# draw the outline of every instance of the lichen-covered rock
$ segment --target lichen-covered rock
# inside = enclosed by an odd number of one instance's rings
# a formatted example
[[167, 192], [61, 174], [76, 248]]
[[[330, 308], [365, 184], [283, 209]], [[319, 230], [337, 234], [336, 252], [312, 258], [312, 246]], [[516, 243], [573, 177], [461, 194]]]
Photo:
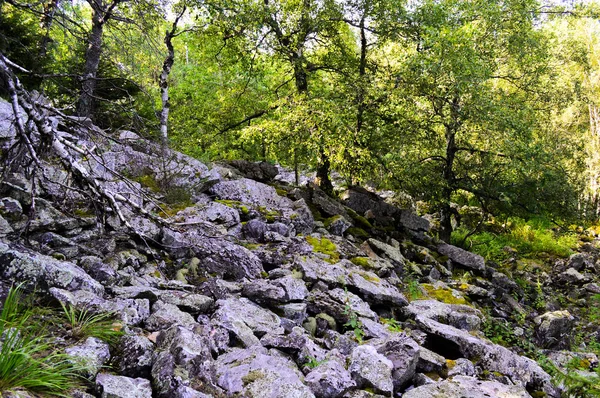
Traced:
[[218, 386], [225, 390], [228, 396], [242, 396], [250, 398], [279, 398], [283, 397], [296, 398], [314, 398], [315, 396], [307, 386], [302, 383], [302, 374], [297, 368], [295, 364], [275, 351], [269, 351], [262, 347], [254, 347], [247, 349], [234, 349], [229, 353], [221, 356], [216, 360], [217, 378]]
[[397, 333], [383, 339], [373, 341], [369, 341], [369, 344], [374, 346], [380, 354], [384, 355], [387, 359], [391, 361], [393, 366], [392, 374], [395, 391], [399, 391], [407, 385], [414, 376], [419, 358], [420, 347], [415, 341], [403, 333]]
[[418, 360], [416, 370], [423, 373], [432, 373], [430, 372], [440, 373], [446, 364], [446, 359], [442, 356], [424, 347], [420, 347]]
[[308, 300], [309, 310], [314, 313], [325, 313], [331, 316], [338, 322], [342, 324], [348, 322], [350, 313], [354, 314], [358, 317], [362, 317], [374, 320], [378, 318], [377, 314], [371, 310], [370, 306], [358, 296], [346, 290], [336, 288], [326, 291], [322, 291], [313, 289], [310, 293]]
[[437, 248], [438, 252], [443, 255], [448, 257], [452, 262], [460, 267], [470, 270], [478, 272], [483, 272], [485, 269], [485, 262], [484, 258], [479, 255], [472, 253], [460, 248], [444, 243], [440, 243]]
[[389, 261], [394, 265], [395, 269], [401, 271], [405, 268], [406, 264], [406, 259], [402, 254], [399, 248], [392, 246], [375, 239], [371, 238], [367, 242], [370, 248], [378, 255]]
[[173, 325], [191, 325], [195, 324], [194, 318], [188, 313], [182, 311], [176, 306], [172, 304], [168, 304], [158, 300], [152, 307], [152, 314], [146, 319], [145, 324], [147, 330], [156, 331], [169, 328]]
[[355, 287], [367, 300], [375, 304], [388, 305], [394, 307], [402, 307], [407, 305], [408, 301], [402, 293], [395, 287], [390, 284], [387, 280], [379, 278], [377, 275], [366, 271], [356, 271], [350, 273], [347, 281], [347, 285]]
[[285, 297], [287, 301], [300, 301], [306, 299], [309, 293], [305, 283], [303, 280], [290, 275], [291, 276], [287, 276], [273, 280], [272, 283], [278, 286], [282, 287], [285, 292]]
[[475, 367], [471, 361], [464, 358], [460, 358], [454, 361], [449, 361], [448, 366], [448, 374], [447, 372], [448, 377], [453, 377], [458, 375], [475, 377], [477, 373]]
[[268, 280], [254, 280], [252, 281], [247, 281], [243, 286], [242, 292], [243, 296], [247, 297], [258, 303], [263, 304], [272, 305], [278, 303], [286, 303], [286, 291], [280, 286], [278, 286]]
[[173, 218], [176, 221], [180, 223], [193, 225], [205, 222], [222, 225], [227, 228], [230, 228], [240, 223], [240, 216], [237, 210], [218, 202], [211, 201], [209, 199], [197, 203], [192, 206], [178, 212]]
[[417, 316], [416, 320], [418, 325], [428, 334], [436, 336], [436, 347], [431, 347], [435, 352], [437, 348], [443, 351], [457, 351], [465, 358], [477, 361], [476, 365], [491, 372], [498, 372], [509, 377], [515, 383], [524, 386], [531, 390], [540, 390], [544, 392], [550, 397], [558, 397], [556, 389], [552, 385], [550, 376], [534, 361], [528, 358], [519, 356], [506, 348], [483, 340], [467, 332], [431, 319]]
[[82, 343], [66, 348], [65, 353], [85, 367], [85, 375], [88, 377], [94, 377], [99, 371], [110, 359], [110, 354], [109, 345], [105, 342], [97, 338], [89, 337]]
[[403, 394], [403, 398], [509, 398], [531, 398], [529, 394], [522, 386], [511, 386], [492, 381], [481, 381], [472, 377], [464, 376], [456, 376], [451, 380], [447, 380], [432, 384], [427, 384], [409, 391]]
[[564, 272], [558, 275], [558, 281], [569, 284], [576, 285], [582, 285], [586, 283], [591, 281], [591, 278], [587, 275], [582, 274], [573, 268], [569, 268]]
[[311, 389], [317, 398], [337, 398], [341, 396], [356, 385], [350, 374], [338, 360], [327, 360], [319, 365], [306, 375], [305, 382]]
[[202, 259], [201, 267], [205, 272], [213, 274], [222, 278], [240, 280], [244, 278], [254, 279], [258, 279], [264, 271], [261, 261], [250, 251], [244, 247], [233, 243], [225, 239], [205, 236], [193, 231], [188, 231], [184, 234], [165, 228], [163, 230], [163, 244], [175, 255], [179, 257], [187, 257], [191, 253], [195, 256]]
[[391, 396], [394, 388], [392, 374], [394, 366], [392, 362], [383, 355], [377, 352], [376, 348], [369, 345], [363, 345], [355, 348], [350, 357], [349, 372], [359, 388], [366, 387], [373, 388], [377, 391], [387, 396]]
[[570, 344], [570, 337], [574, 322], [574, 317], [566, 310], [559, 311], [547, 312], [542, 315], [535, 318], [536, 330], [541, 345], [547, 348], [568, 348]]
[[84, 290], [99, 295], [104, 294], [104, 289], [102, 285], [91, 277], [82, 269], [73, 263], [57, 260], [51, 257], [39, 254], [13, 244], [10, 245], [0, 242], [0, 275], [3, 279], [18, 282], [23, 282], [30, 287], [38, 286], [46, 290], [52, 287], [63, 289], [70, 291], [79, 290]]
[[157, 346], [153, 356], [153, 363], [151, 373], [155, 389], [160, 397], [171, 397], [176, 390], [183, 386], [189, 386], [193, 379], [211, 385], [213, 381], [213, 360], [208, 336], [197, 334], [194, 329], [180, 325], [176, 325], [160, 333], [157, 338]]
[[170, 290], [160, 291], [158, 293], [160, 300], [166, 303], [175, 305], [182, 310], [188, 312], [197, 314], [200, 313], [206, 313], [214, 305], [214, 301], [212, 298], [199, 294], [182, 291]]
[[413, 318], [429, 318], [443, 323], [447, 323], [457, 328], [465, 330], [478, 330], [483, 316], [480, 311], [470, 306], [459, 304], [448, 304], [433, 300], [415, 300], [403, 309], [406, 314]]
[[255, 180], [262, 182], [270, 182], [277, 176], [279, 172], [277, 167], [267, 162], [252, 162], [244, 160], [234, 160], [229, 162], [230, 165], [234, 167], [238, 170], [247, 178]]
[[154, 349], [154, 345], [147, 337], [139, 335], [127, 335], [122, 337], [120, 343], [120, 353], [117, 363], [120, 374], [130, 377], [138, 377], [147, 378], [149, 377], [152, 364], [152, 354]]
[[302, 199], [294, 203], [286, 197], [279, 196], [273, 187], [248, 179], [243, 178], [241, 179], [221, 182], [213, 186], [210, 191], [220, 199], [238, 201], [242, 203], [250, 205], [260, 209], [263, 208], [267, 211], [276, 212], [279, 214], [275, 218], [282, 222], [293, 224], [297, 233], [310, 233], [314, 226], [314, 221], [311, 213], [306, 204]]
[[242, 298], [240, 299], [234, 299], [218, 300], [216, 304], [217, 308], [212, 318], [212, 322], [222, 327], [231, 333], [247, 347], [254, 345], [259, 343], [259, 337], [269, 333], [283, 334], [283, 330], [280, 326], [280, 318], [275, 314], [253, 303], [247, 299]]
[[117, 376], [104, 373], [100, 373], [96, 378], [96, 388], [100, 398], [152, 398], [152, 391], [149, 379], [136, 378], [135, 379], [122, 376]]

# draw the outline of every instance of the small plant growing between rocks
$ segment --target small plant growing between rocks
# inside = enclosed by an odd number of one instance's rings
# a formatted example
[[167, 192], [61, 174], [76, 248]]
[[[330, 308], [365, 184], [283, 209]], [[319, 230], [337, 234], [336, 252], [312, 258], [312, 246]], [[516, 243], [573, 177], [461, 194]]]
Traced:
[[46, 395], [68, 397], [68, 392], [79, 385], [77, 374], [82, 371], [82, 366], [71, 360], [66, 354], [55, 351], [55, 345], [51, 336], [39, 334], [40, 326], [31, 320], [32, 313], [31, 309], [21, 306], [22, 295], [19, 287], [11, 288], [4, 304], [0, 317], [0, 336], [2, 336], [2, 343], [0, 347], [0, 392], [19, 389]]
[[[346, 295], [345, 305], [344, 310], [344, 314], [348, 317], [348, 321], [343, 325], [353, 331], [354, 335], [354, 339], [360, 344], [362, 344], [363, 340], [365, 334], [363, 329], [363, 325], [359, 318], [357, 313], [353, 310], [349, 301], [348, 295]], [[346, 291], [347, 294], [347, 288]]]
[[84, 339], [88, 337], [95, 337], [105, 341], [112, 345], [116, 344], [123, 334], [120, 329], [120, 325], [115, 322], [113, 313], [93, 314], [85, 310], [79, 310], [70, 305], [66, 306], [61, 304], [63, 309], [64, 316], [68, 322], [69, 332], [74, 339]]

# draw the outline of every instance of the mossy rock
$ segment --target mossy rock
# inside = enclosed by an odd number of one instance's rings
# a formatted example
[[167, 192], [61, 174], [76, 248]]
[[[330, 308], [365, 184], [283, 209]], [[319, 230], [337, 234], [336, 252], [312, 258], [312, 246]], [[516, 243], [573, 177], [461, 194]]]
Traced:
[[329, 228], [334, 222], [344, 217], [340, 216], [342, 215], [338, 215], [328, 218], [323, 221], [325, 228]]
[[372, 268], [368, 257], [355, 257], [350, 259], [351, 262], [356, 265], [367, 269]]
[[469, 305], [465, 298], [460, 296], [458, 297], [453, 294], [455, 292], [451, 289], [446, 289], [442, 288], [436, 289], [433, 285], [429, 284], [422, 284], [422, 286], [426, 291], [428, 296], [432, 298], [447, 304], [460, 304]]
[[350, 209], [347, 209], [350, 216], [358, 227], [365, 229], [372, 229], [373, 225], [364, 217], [359, 215], [359, 214], [354, 211]]
[[360, 239], [366, 239], [370, 238], [370, 236], [364, 229], [356, 227], [349, 227], [345, 232], [345, 234], [348, 234]]
[[340, 258], [340, 254], [337, 250], [337, 246], [330, 240], [324, 237], [320, 239], [311, 236], [307, 236], [306, 239], [309, 244], [313, 247], [313, 251], [317, 253], [321, 253], [329, 256], [329, 260], [325, 260], [333, 264], [338, 262]]
[[134, 178], [134, 180], [150, 190], [155, 193], [159, 193], [161, 190], [160, 184], [159, 183], [156, 179], [154, 175], [150, 174], [146, 174]]

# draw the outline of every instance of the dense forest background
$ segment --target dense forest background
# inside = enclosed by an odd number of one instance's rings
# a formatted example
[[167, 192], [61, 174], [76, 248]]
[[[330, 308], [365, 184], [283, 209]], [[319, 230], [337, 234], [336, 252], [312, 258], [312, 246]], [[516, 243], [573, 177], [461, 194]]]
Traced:
[[[244, 159], [276, 162], [300, 172], [314, 171], [322, 189], [333, 192], [331, 180], [395, 191], [395, 199], [405, 206], [420, 204], [419, 211], [439, 213], [439, 237], [463, 244], [493, 218], [536, 217], [557, 226], [596, 221], [600, 214], [600, 6], [596, 4], [553, 4], [528, 0], [284, 0], [220, 0], [169, 2], [146, 0], [29, 1], [25, 0], [0, 0], [0, 51], [3, 59], [17, 71], [27, 89], [38, 91], [64, 112], [90, 118], [102, 128], [130, 129], [203, 160]], [[0, 95], [7, 95], [6, 87], [0, 87]]]

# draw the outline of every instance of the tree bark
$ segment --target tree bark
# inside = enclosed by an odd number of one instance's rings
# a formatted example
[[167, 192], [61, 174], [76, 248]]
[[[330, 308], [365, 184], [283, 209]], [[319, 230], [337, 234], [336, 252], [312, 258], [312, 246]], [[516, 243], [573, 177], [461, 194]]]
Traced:
[[172, 39], [176, 36], [177, 26], [178, 22], [185, 12], [187, 6], [184, 6], [182, 10], [178, 15], [173, 23], [171, 30], [166, 32], [164, 40], [168, 53], [163, 63], [162, 71], [159, 80], [159, 84], [161, 92], [162, 109], [160, 115], [160, 125], [161, 141], [164, 148], [168, 148], [168, 118], [170, 109], [169, 96], [169, 85], [168, 80], [175, 58], [175, 54]]
[[451, 104], [450, 115], [451, 120], [445, 125], [446, 133], [446, 153], [443, 174], [443, 178], [445, 185], [442, 194], [442, 203], [440, 209], [440, 227], [439, 238], [445, 242], [450, 242], [452, 230], [452, 222], [451, 218], [453, 213], [451, 205], [452, 194], [455, 188], [454, 162], [458, 148], [456, 144], [456, 134], [460, 126], [459, 113], [459, 98], [454, 98]]
[[46, 57], [48, 48], [48, 46], [51, 42], [50, 31], [52, 27], [54, 20], [54, 16], [58, 7], [59, 0], [50, 0], [44, 4], [44, 13], [41, 20], [41, 27], [44, 32], [44, 34], [40, 41], [39, 57], [42, 59]]
[[86, 51], [85, 62], [82, 78], [82, 83], [80, 97], [77, 106], [77, 115], [91, 119], [93, 115], [95, 94], [98, 70], [102, 51], [102, 38], [105, 23], [110, 19], [115, 8], [122, 0], [114, 0], [106, 8], [101, 0], [87, 0], [93, 11], [92, 18], [92, 28], [88, 40], [88, 47]]

